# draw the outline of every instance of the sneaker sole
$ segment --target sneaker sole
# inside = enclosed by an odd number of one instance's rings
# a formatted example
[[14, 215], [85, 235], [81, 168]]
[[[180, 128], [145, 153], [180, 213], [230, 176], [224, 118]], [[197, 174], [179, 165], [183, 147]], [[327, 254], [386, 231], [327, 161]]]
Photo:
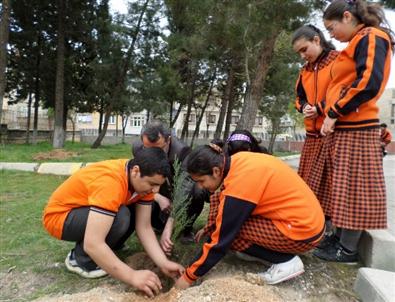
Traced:
[[105, 271], [103, 271], [95, 273], [85, 271], [79, 267], [72, 266], [68, 261], [67, 262], [68, 256], [65, 261], [65, 265], [67, 269], [71, 272], [75, 273], [85, 278], [92, 279], [100, 278], [105, 276], [108, 275]]
[[270, 285], [274, 285], [288, 280], [292, 279], [304, 273], [305, 272], [304, 269], [303, 270], [296, 272], [293, 274], [285, 277], [279, 280], [277, 280], [273, 282], [269, 282], [265, 281], [266, 283], [266, 284]]

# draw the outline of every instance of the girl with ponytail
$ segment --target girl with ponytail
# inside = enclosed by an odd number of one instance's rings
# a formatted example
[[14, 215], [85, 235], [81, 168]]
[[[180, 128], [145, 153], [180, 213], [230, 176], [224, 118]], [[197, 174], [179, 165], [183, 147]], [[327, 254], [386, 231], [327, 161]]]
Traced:
[[304, 265], [300, 258], [297, 254], [305, 252], [315, 247], [323, 236], [325, 228], [324, 216], [319, 203], [314, 194], [300, 177], [286, 164], [273, 156], [257, 152], [238, 152], [231, 156], [217, 145], [212, 144], [198, 147], [189, 154], [187, 165], [187, 171], [200, 186], [212, 192], [220, 191], [218, 208], [214, 232], [210, 234], [210, 239], [203, 245], [202, 250], [185, 272], [176, 282], [176, 287], [183, 289], [187, 287], [210, 270], [226, 253], [230, 249], [251, 259], [270, 262], [274, 264], [268, 270], [261, 273], [260, 277], [268, 284], [276, 284], [295, 277], [304, 272]]
[[[357, 247], [363, 230], [370, 229], [383, 229], [387, 227], [386, 198], [380, 143], [380, 134], [377, 102], [385, 87], [389, 77], [394, 38], [385, 19], [383, 10], [378, 4], [369, 4], [361, 0], [334, 0], [326, 9], [323, 16], [325, 26], [332, 37], [341, 42], [348, 42], [347, 47], [340, 52], [331, 69], [332, 78], [326, 94], [326, 116], [321, 129], [321, 134], [327, 137], [324, 147], [325, 163], [319, 162], [316, 166], [326, 165], [330, 167], [327, 177], [331, 185], [327, 192], [331, 204], [329, 208], [332, 223], [336, 228], [336, 232], [325, 240], [314, 253], [317, 257], [328, 261], [354, 263], [358, 261]], [[317, 183], [312, 186], [314, 190], [321, 185]]]
[[[326, 101], [325, 97], [328, 86], [331, 79], [330, 72], [334, 61], [339, 53], [334, 47], [332, 43], [326, 40], [321, 30], [312, 25], [306, 25], [297, 29], [292, 36], [292, 44], [293, 48], [306, 62], [300, 72], [296, 85], [296, 96], [295, 107], [304, 117], [304, 121], [306, 133], [306, 139], [301, 154], [298, 173], [310, 187], [312, 182], [321, 182], [320, 178], [323, 172], [323, 169], [313, 177], [312, 171], [318, 158], [322, 155], [323, 138], [320, 131], [325, 115], [324, 113]], [[328, 204], [324, 191], [319, 189], [313, 190], [321, 204], [325, 212], [327, 212]]]

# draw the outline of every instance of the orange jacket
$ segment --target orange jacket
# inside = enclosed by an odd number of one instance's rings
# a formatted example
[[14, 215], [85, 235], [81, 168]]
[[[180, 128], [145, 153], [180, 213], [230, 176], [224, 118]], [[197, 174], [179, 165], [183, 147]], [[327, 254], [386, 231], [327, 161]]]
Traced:
[[332, 80], [328, 88], [326, 97], [327, 103], [326, 111], [329, 117], [333, 118], [337, 118], [336, 129], [363, 129], [379, 127], [378, 110], [376, 103], [383, 91], [388, 80], [390, 71], [392, 51], [390, 39], [386, 33], [374, 27], [367, 27], [362, 29], [354, 36], [345, 49], [341, 51], [334, 63], [331, 72]]
[[286, 164], [279, 159], [269, 155], [250, 152], [240, 152], [227, 159], [224, 171], [224, 189], [221, 191], [214, 231], [211, 235], [211, 239], [203, 245], [202, 250], [196, 261], [189, 266], [183, 276], [188, 282], [192, 282], [206, 273], [224, 256], [239, 232], [244, 222], [251, 216], [260, 216], [271, 220], [278, 230], [287, 237], [294, 240], [318, 240], [323, 231], [325, 220], [321, 207], [315, 195], [303, 180]]
[[305, 118], [304, 122], [307, 135], [316, 136], [316, 137], [320, 135], [320, 129], [324, 120], [325, 98], [327, 88], [331, 79], [330, 74], [331, 67], [339, 52], [332, 49], [331, 51], [322, 53], [315, 63], [307, 63], [302, 69], [296, 84], [296, 97], [295, 106], [298, 111], [302, 113], [305, 105], [308, 104], [315, 106], [319, 115], [315, 118]]

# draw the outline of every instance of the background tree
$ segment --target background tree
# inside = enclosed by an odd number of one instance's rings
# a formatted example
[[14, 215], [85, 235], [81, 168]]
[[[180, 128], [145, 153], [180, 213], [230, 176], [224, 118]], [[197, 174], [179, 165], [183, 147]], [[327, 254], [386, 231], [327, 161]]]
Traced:
[[7, 46], [9, 34], [9, 22], [11, 6], [11, 0], [4, 0], [1, 5], [1, 10], [2, 10], [1, 14], [0, 27], [0, 122], [1, 122], [3, 103], [3, 99], [5, 91], [6, 81], [5, 75], [5, 71], [7, 63]]
[[273, 58], [266, 79], [266, 84], [263, 93], [263, 100], [260, 105], [260, 109], [262, 113], [270, 123], [270, 138], [268, 148], [269, 152], [273, 152], [273, 148], [276, 137], [281, 129], [281, 121], [287, 112], [290, 103], [294, 101], [294, 85], [299, 69], [298, 65], [289, 63], [297, 59], [295, 54], [290, 46], [290, 35], [283, 31], [279, 36], [275, 45]]

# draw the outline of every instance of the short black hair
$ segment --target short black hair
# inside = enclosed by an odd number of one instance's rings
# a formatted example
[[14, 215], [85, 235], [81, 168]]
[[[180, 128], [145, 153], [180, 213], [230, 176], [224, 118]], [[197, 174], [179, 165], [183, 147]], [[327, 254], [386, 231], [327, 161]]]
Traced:
[[381, 122], [380, 127], [387, 128], [387, 124], [386, 123], [382, 123]]
[[169, 141], [168, 140], [171, 135], [171, 132], [168, 126], [161, 121], [159, 120], [153, 120], [153, 121], [146, 123], [143, 127], [141, 133], [141, 137], [146, 136], [151, 143], [155, 143], [162, 135], [164, 137], [165, 141]]
[[134, 154], [134, 158], [129, 162], [128, 167], [129, 169], [136, 165], [140, 168], [141, 177], [148, 176], [154, 176], [156, 173], [165, 177], [169, 177], [171, 173], [171, 168], [166, 155], [164, 151], [160, 148], [156, 147], [151, 147], [149, 148], [143, 148], [139, 150]]

